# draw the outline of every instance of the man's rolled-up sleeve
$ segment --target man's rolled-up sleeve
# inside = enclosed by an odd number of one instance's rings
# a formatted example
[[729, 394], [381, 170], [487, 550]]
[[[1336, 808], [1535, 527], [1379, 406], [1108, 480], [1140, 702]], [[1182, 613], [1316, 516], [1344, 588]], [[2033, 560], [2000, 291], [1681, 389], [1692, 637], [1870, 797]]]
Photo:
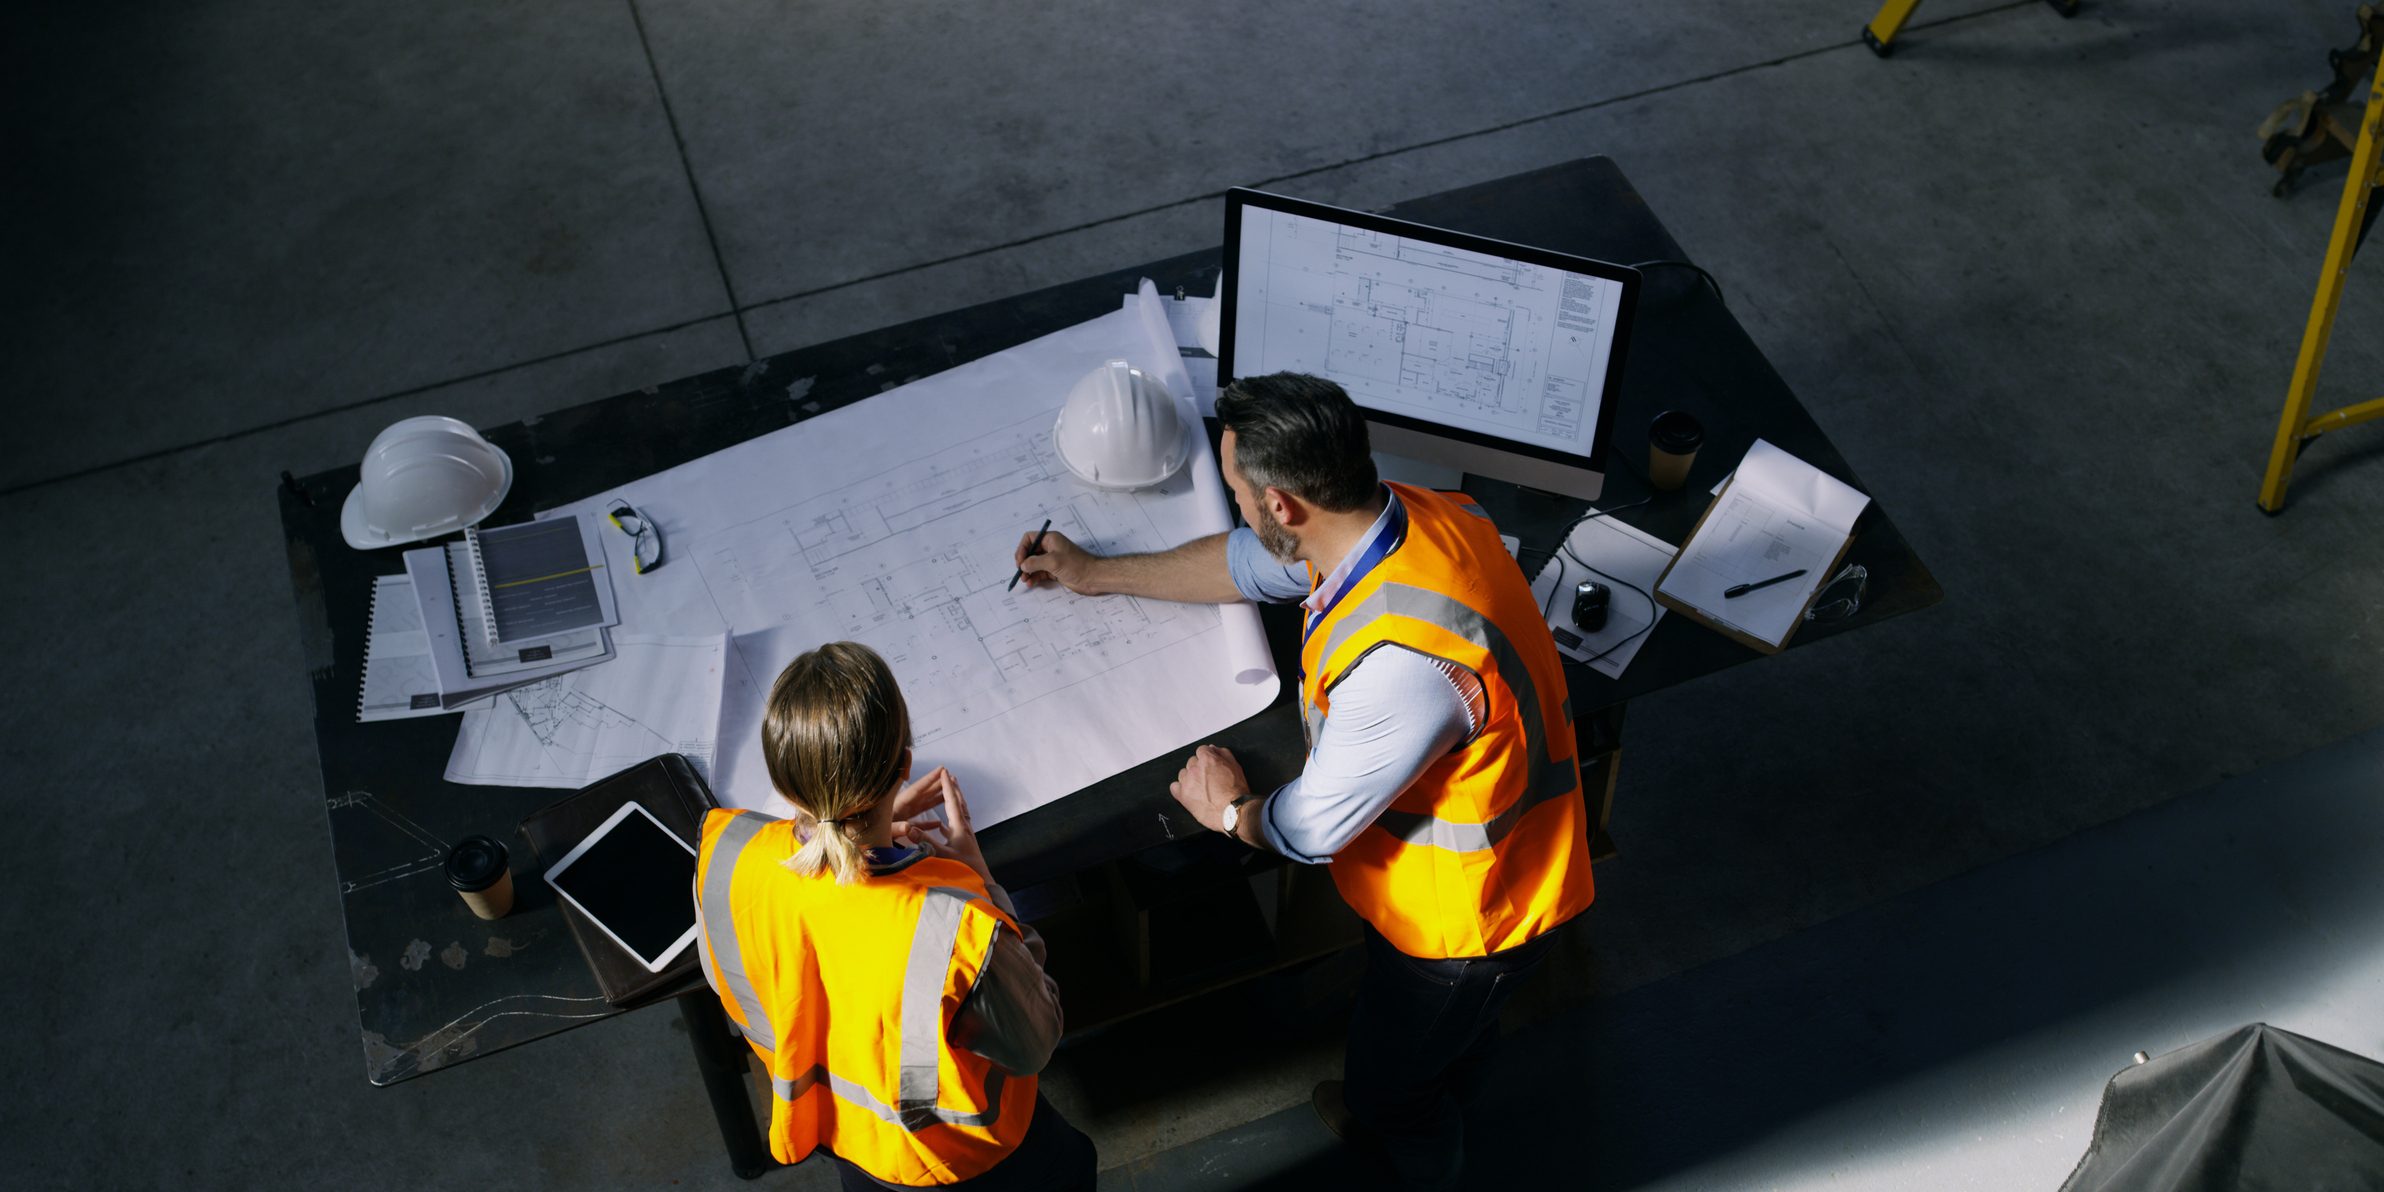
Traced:
[[1306, 563], [1285, 564], [1267, 551], [1252, 528], [1244, 526], [1231, 530], [1226, 539], [1226, 556], [1229, 575], [1234, 585], [1245, 599], [1255, 603], [1288, 603], [1305, 599], [1311, 591], [1310, 575]]
[[1475, 718], [1443, 663], [1401, 647], [1382, 647], [1370, 653], [1339, 680], [1301, 775], [1269, 796], [1260, 812], [1261, 831], [1270, 848], [1303, 863], [1324, 863], [1366, 830], [1427, 768], [1472, 734]]

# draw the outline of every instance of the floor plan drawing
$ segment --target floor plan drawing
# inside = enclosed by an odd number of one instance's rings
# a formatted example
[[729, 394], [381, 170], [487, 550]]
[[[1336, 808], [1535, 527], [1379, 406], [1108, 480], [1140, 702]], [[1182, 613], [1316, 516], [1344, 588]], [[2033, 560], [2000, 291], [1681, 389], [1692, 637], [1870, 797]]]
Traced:
[[1336, 379], [1362, 405], [1563, 449], [1579, 449], [1593, 428], [1605, 370], [1613, 282], [1523, 261], [1315, 219], [1284, 216], [1265, 226], [1263, 244], [1244, 243], [1244, 268], [1256, 260], [1263, 276], [1244, 285], [1244, 295], [1260, 299], [1255, 317], [1236, 316], [1246, 340], [1237, 344], [1237, 357], [1254, 361], [1256, 371], [1308, 371]]
[[[855, 640], [877, 649], [901, 679], [920, 748], [1069, 685], [1217, 627], [1216, 608], [1122, 597], [1055, 602], [1026, 587], [1009, 589], [1016, 538], [1050, 518], [1052, 530], [1103, 554], [1159, 550], [1169, 545], [1144, 502], [1181, 497], [1190, 487], [1183, 475], [1146, 494], [1091, 490], [1075, 482], [1053, 454], [1049, 432], [1056, 409], [1038, 412], [992, 435], [916, 460], [890, 465], [871, 483], [811, 498], [708, 536], [688, 547], [714, 602], [745, 652], [762, 629], [799, 624], [818, 640]], [[785, 659], [745, 657], [756, 676], [772, 676]]]
[[[1087, 487], [1059, 464], [1049, 439], [1062, 400], [1086, 374], [1121, 359], [1164, 381], [1180, 402], [1190, 389], [1155, 287], [1146, 282], [1110, 314], [900, 385], [547, 514], [600, 511], [623, 500], [654, 520], [670, 542], [664, 565], [618, 584], [624, 625], [643, 632], [723, 635], [716, 764], [706, 777], [722, 804], [786, 816], [796, 811], [761, 755], [769, 691], [790, 660], [831, 640], [857, 640], [888, 660], [908, 705], [918, 767], [950, 766], [981, 828], [1063, 797], [1131, 767], [1192, 745], [1269, 706], [1281, 688], [1255, 608], [1080, 595], [1053, 586], [1009, 588], [1017, 543], [1049, 518], [1054, 532], [1101, 553], [1160, 551], [1231, 527], [1230, 503], [1206, 433], [1193, 434], [1191, 459], [1165, 484], [1128, 493]], [[603, 543], [625, 576], [627, 541]]]
[[520, 786], [580, 786], [666, 752], [684, 753], [700, 772], [709, 773], [715, 754], [726, 645], [722, 635], [687, 638], [618, 634], [616, 660], [498, 694], [489, 709], [465, 713], [446, 774], [450, 782]]

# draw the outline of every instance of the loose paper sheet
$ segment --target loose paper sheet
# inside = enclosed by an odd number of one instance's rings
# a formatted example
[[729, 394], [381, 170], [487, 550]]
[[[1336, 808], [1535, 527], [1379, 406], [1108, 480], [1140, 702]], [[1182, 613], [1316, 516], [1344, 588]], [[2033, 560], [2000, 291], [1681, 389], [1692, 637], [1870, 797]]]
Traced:
[[[1747, 635], [1775, 645], [1785, 641], [1846, 540], [1870, 498], [1764, 440], [1755, 441], [1663, 583], [1660, 591]], [[1733, 585], [1755, 583], [1800, 569], [1805, 574], [1731, 599], [1722, 594]]]
[[[1534, 580], [1533, 591], [1545, 613], [1560, 653], [1609, 677], [1619, 677], [1639, 651], [1666, 610], [1651, 597], [1658, 580], [1677, 548], [1609, 516], [1584, 521], [1570, 532], [1566, 544], [1574, 558], [1559, 550]], [[1572, 593], [1577, 583], [1597, 581], [1612, 588], [1605, 625], [1595, 633], [1582, 632], [1571, 620]]]
[[715, 757], [726, 650], [725, 635], [657, 636], [622, 632], [613, 637], [617, 657], [604, 664], [575, 671], [497, 695], [488, 709], [466, 712], [445, 775], [452, 783], [577, 788], [666, 752], [684, 753], [700, 772], [710, 775]]
[[598, 510], [625, 499], [661, 529], [667, 562], [644, 575], [631, 574], [627, 535], [607, 536], [624, 631], [731, 634], [715, 792], [724, 804], [789, 814], [760, 765], [758, 729], [769, 684], [793, 656], [832, 639], [860, 640], [886, 657], [901, 683], [912, 716], [918, 768], [952, 766], [980, 826], [1009, 818], [1161, 754], [1185, 749], [1271, 704], [1279, 687], [1255, 608], [1073, 595], [1057, 589], [1008, 589], [1016, 543], [1049, 516], [1054, 530], [1103, 553], [1157, 550], [1228, 528], [1227, 498], [1206, 438], [1193, 421], [1194, 456], [1173, 480], [1143, 493], [1106, 493], [1078, 483], [1052, 453], [1049, 432], [1070, 387], [1105, 360], [1123, 358], [1166, 382], [1180, 400], [1189, 388], [1164, 313], [1147, 289], [1114, 313], [921, 380], [552, 512], [554, 516]]
[[1199, 327], [1213, 299], [1199, 296], [1187, 296], [1181, 299], [1168, 298], [1163, 301], [1171, 330], [1171, 339], [1180, 348], [1206, 347], [1202, 344]]

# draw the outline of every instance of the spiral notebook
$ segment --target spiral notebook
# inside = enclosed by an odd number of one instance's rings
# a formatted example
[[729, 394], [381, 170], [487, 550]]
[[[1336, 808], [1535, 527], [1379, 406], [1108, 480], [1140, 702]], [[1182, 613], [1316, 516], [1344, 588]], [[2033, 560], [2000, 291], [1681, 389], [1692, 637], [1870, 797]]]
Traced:
[[358, 720], [365, 722], [443, 713], [437, 677], [431, 660], [429, 642], [408, 575], [376, 577], [371, 595], [364, 674], [359, 695]]
[[458, 543], [406, 552], [408, 571], [417, 577], [416, 593], [426, 624], [437, 627], [452, 620], [464, 674], [473, 680], [486, 680], [535, 672], [542, 676], [561, 673], [556, 664], [592, 662], [611, 655], [606, 629], [619, 621], [601, 546], [586, 518], [566, 517], [483, 531], [469, 529]]
[[403, 557], [416, 599], [443, 708], [452, 710], [474, 700], [611, 659], [615, 655], [608, 630], [600, 627], [526, 643], [487, 644], [477, 612], [476, 581], [459, 582], [459, 576], [469, 576], [468, 562], [458, 556], [462, 544], [408, 550]]
[[450, 566], [460, 585], [471, 589], [478, 634], [488, 646], [533, 642], [619, 623], [602, 547], [592, 518], [574, 516], [542, 520], [489, 530], [466, 529], [462, 542], [450, 547]]

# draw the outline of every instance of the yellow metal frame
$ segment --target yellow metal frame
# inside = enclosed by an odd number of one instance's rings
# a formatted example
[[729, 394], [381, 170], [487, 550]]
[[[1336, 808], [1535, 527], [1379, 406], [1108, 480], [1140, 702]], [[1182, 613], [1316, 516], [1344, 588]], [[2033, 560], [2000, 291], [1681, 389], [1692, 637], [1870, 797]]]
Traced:
[[[1886, 57], [1890, 54], [1896, 37], [1918, 6], [1921, 0], [1885, 0], [1879, 11], [1861, 31], [1861, 38], [1877, 56]], [[2045, 0], [2064, 18], [2075, 17], [2080, 0]]]
[[2351, 260], [2355, 252], [2367, 205], [2375, 201], [2384, 159], [2384, 63], [2380, 63], [2365, 109], [2329, 245], [2258, 500], [2259, 508], [2271, 515], [2282, 511], [2292, 471], [2303, 447], [2321, 434], [2384, 417], [2384, 396], [2311, 417], [2309, 408]]
[[1911, 15], [1918, 7], [1920, 0], [1886, 0], [1879, 11], [1863, 29], [1864, 39], [1877, 53], [1884, 54]]

